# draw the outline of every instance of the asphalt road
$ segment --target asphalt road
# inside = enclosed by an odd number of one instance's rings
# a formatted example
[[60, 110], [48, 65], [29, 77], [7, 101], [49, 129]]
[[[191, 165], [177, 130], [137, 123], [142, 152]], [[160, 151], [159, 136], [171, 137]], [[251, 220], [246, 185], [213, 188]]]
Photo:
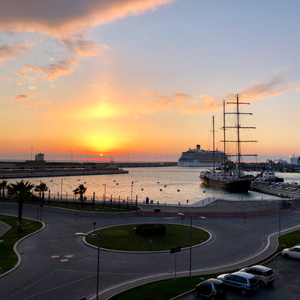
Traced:
[[[259, 288], [257, 292], [252, 295], [244, 296], [240, 294], [236, 291], [227, 291], [227, 295], [226, 300], [240, 300], [244, 299], [259, 300], [264, 300], [268, 299], [277, 300], [295, 300], [299, 299], [300, 288], [299, 284], [300, 272], [300, 260], [290, 259], [284, 258], [280, 255], [270, 262], [263, 264], [273, 269], [275, 279], [274, 284], [270, 287], [263, 288]], [[177, 298], [177, 300], [198, 300], [201, 299], [197, 297], [192, 293], [191, 293], [184, 296]]]
[[[43, 221], [46, 225], [44, 230], [20, 242], [17, 248], [23, 258], [19, 267], [9, 274], [0, 278], [1, 294], [1, 299], [19, 300], [26, 299], [80, 299], [84, 297], [95, 300], [96, 284], [96, 271], [97, 253], [96, 249], [86, 246], [82, 241], [82, 237], [74, 235], [78, 232], [88, 233], [93, 230], [93, 223], [96, 222], [96, 228], [102, 228], [122, 224], [154, 222], [181, 224], [181, 218], [159, 218], [137, 217], [125, 218], [103, 217], [99, 218], [79, 217], [76, 222], [75, 216], [59, 212], [43, 211]], [[277, 239], [279, 224], [279, 216], [249, 217], [244, 224], [242, 219], [236, 218], [210, 218], [193, 220], [193, 225], [205, 229], [211, 233], [211, 240], [205, 244], [192, 249], [192, 274], [203, 274], [228, 271], [250, 265], [266, 258], [277, 248]], [[99, 299], [107, 299], [112, 295], [122, 290], [150, 281], [174, 277], [174, 256], [167, 251], [163, 253], [130, 253], [107, 251], [100, 250], [100, 264]], [[299, 221], [300, 215], [299, 211], [281, 216], [281, 229], [282, 233], [300, 228]], [[190, 250], [186, 249], [177, 254], [177, 276], [184, 276], [189, 274]], [[37, 219], [36, 208], [24, 207], [24, 218]], [[17, 207], [0, 207], [0, 213], [17, 215]], [[190, 219], [185, 219], [188, 227]]]

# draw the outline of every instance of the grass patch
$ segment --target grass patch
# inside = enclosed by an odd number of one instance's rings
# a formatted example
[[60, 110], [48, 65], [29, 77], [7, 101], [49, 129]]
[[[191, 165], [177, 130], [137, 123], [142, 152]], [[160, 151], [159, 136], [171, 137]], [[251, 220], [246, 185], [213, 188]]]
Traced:
[[[112, 300], [129, 300], [133, 299], [146, 300], [154, 299], [159, 300], [167, 300], [177, 296], [190, 290], [194, 289], [197, 284], [208, 278], [215, 278], [220, 274], [212, 274], [210, 275], [205, 275], [189, 277], [174, 279], [164, 280], [140, 286], [129, 290], [119, 294], [109, 299]], [[284, 248], [291, 247], [295, 246], [296, 244], [300, 244], [300, 230], [284, 235], [280, 237], [280, 244], [277, 249], [276, 253], [281, 252]]]
[[279, 246], [277, 250], [277, 252], [281, 252], [283, 249], [292, 247], [298, 244], [300, 244], [300, 230], [290, 233], [287, 234], [280, 237], [279, 242]]
[[[190, 247], [190, 227], [186, 226], [169, 224], [163, 224], [166, 228], [166, 234], [162, 236], [149, 237], [145, 237], [135, 234], [135, 229], [139, 224], [116, 226], [99, 230], [101, 247], [109, 249], [128, 251], [150, 251], [150, 246], [152, 251], [156, 251], [169, 250], [177, 246], [186, 247]], [[196, 245], [205, 241], [209, 238], [209, 234], [206, 231], [193, 227], [192, 230], [192, 245]], [[97, 246], [97, 235], [95, 231], [86, 238], [87, 242], [96, 246]], [[150, 245], [150, 238], [152, 242]]]
[[160, 300], [165, 300], [170, 299], [176, 296], [181, 294], [183, 290], [188, 291], [194, 288], [200, 282], [206, 279], [217, 276], [216, 275], [208, 276], [204, 276], [196, 276], [189, 278], [181, 278], [165, 280], [143, 285], [125, 292], [119, 294], [109, 299], [112, 300], [130, 300], [134, 299], [145, 300], [153, 300], [151, 299]]
[[8, 271], [14, 267], [18, 261], [17, 256], [13, 250], [14, 244], [23, 237], [28, 235], [42, 228], [42, 223], [26, 219], [23, 219], [22, 223], [22, 227], [23, 231], [20, 233], [17, 229], [17, 217], [6, 216], [4, 215], [0, 215], [0, 220], [12, 227], [3, 235], [0, 238], [0, 239], [4, 241], [0, 243], [0, 275]]

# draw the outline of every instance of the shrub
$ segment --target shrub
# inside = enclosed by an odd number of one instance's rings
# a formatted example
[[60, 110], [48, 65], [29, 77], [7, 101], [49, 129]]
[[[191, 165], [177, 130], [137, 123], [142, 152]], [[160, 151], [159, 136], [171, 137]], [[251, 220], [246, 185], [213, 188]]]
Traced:
[[166, 231], [166, 227], [164, 225], [160, 224], [141, 224], [136, 227], [135, 233], [138, 235], [145, 236], [143, 237], [158, 236], [165, 235]]

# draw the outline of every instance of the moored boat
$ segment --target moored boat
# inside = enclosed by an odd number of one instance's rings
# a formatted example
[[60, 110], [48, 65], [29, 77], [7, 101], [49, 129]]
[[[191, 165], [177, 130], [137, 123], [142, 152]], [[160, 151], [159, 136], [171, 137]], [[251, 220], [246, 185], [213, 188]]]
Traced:
[[[221, 165], [221, 169], [217, 171], [214, 164], [213, 170], [205, 171], [201, 172], [200, 177], [201, 181], [203, 184], [213, 188], [221, 189], [232, 192], [239, 193], [247, 192], [250, 188], [251, 182], [256, 178], [252, 175], [245, 175], [241, 168], [241, 156], [242, 158], [240, 143], [242, 142], [240, 139], [240, 129], [250, 128], [253, 129], [253, 127], [241, 127], [239, 117], [240, 114], [242, 114], [239, 109], [240, 104], [249, 104], [247, 103], [240, 103], [238, 95], [237, 94], [235, 102], [228, 102], [228, 104], [235, 104], [236, 108], [236, 112], [225, 113], [225, 102], [223, 102], [223, 125], [224, 141], [223, 139], [224, 147], [224, 153], [226, 153], [226, 145], [225, 147], [226, 142], [233, 142], [237, 143], [238, 153], [234, 156], [237, 156], [237, 161], [234, 165], [232, 162], [226, 161]], [[225, 130], [235, 128], [237, 132], [237, 140], [233, 141], [227, 141], [225, 135]], [[232, 126], [227, 126], [225, 123], [225, 118], [226, 114], [236, 114], [236, 125]], [[213, 126], [213, 135], [215, 134], [214, 125]], [[256, 142], [254, 141], [242, 141], [245, 142]], [[213, 125], [214, 123], [214, 117], [213, 119]], [[214, 142], [215, 137], [213, 137]]]

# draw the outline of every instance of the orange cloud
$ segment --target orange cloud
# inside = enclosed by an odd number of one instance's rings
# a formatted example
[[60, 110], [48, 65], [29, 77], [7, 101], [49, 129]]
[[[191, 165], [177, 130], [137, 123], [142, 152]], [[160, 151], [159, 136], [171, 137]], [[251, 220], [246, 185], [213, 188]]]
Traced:
[[27, 76], [25, 73], [18, 71], [17, 70], [16, 74], [29, 80], [29, 81], [33, 81], [36, 79], [33, 77]]
[[10, 77], [6, 77], [0, 76], [0, 81], [12, 80], [12, 78]]
[[[295, 86], [291, 84], [287, 85], [284, 85], [284, 79], [280, 76], [276, 76], [269, 81], [270, 82], [262, 83], [258, 83], [254, 84], [249, 88], [241, 91], [239, 94], [241, 94], [243, 100], [247, 100], [248, 101], [253, 100], [264, 99], [269, 98], [273, 96], [280, 95], [289, 90], [294, 89], [295, 89]], [[230, 95], [228, 94], [227, 96], [232, 96], [232, 94]]]
[[14, 44], [12, 45], [4, 45], [0, 46], [0, 63], [7, 60], [14, 60], [18, 53], [23, 52], [31, 52], [22, 45], [18, 44]]
[[60, 38], [59, 40], [62, 45], [69, 50], [72, 54], [82, 56], [94, 56], [100, 50], [97, 45], [97, 44], [91, 41], [86, 39], [82, 34], [76, 34], [71, 37], [65, 38]]
[[36, 94], [31, 94], [23, 95], [25, 94], [21, 95], [18, 95], [14, 97], [14, 100], [21, 100], [27, 98], [32, 98], [36, 96]]
[[83, 0], [69, 0], [35, 1], [13, 0], [15, 1], [0, 0], [0, 29], [4, 31], [29, 32], [37, 32], [45, 34], [49, 34], [59, 37], [63, 36], [67, 33], [74, 33], [78, 32], [78, 28], [83, 28], [95, 26], [125, 17], [130, 14], [138, 15], [147, 11], [156, 9], [158, 6], [173, 2], [175, 0], [113, 0], [107, 1]]
[[27, 106], [32, 107], [37, 105], [37, 103], [33, 102], [32, 103], [24, 104], [24, 106]]
[[146, 95], [152, 97], [151, 101], [149, 105], [150, 110], [159, 111], [177, 111], [183, 114], [192, 114], [205, 113], [209, 111], [213, 111], [219, 109], [220, 105], [212, 96], [208, 95], [196, 95], [195, 97], [182, 93], [178, 93], [173, 96], [169, 96], [160, 94], [155, 92], [147, 92]]
[[28, 72], [32, 72], [37, 74], [36, 77], [38, 77], [42, 76], [46, 78], [50, 81], [54, 81], [55, 80], [59, 77], [63, 75], [70, 74], [73, 70], [73, 65], [78, 63], [74, 60], [70, 59], [65, 59], [59, 61], [55, 63], [40, 67], [37, 67], [29, 65], [25, 65], [20, 72], [17, 72], [18, 75], [31, 79], [33, 77], [29, 77], [24, 73]]

